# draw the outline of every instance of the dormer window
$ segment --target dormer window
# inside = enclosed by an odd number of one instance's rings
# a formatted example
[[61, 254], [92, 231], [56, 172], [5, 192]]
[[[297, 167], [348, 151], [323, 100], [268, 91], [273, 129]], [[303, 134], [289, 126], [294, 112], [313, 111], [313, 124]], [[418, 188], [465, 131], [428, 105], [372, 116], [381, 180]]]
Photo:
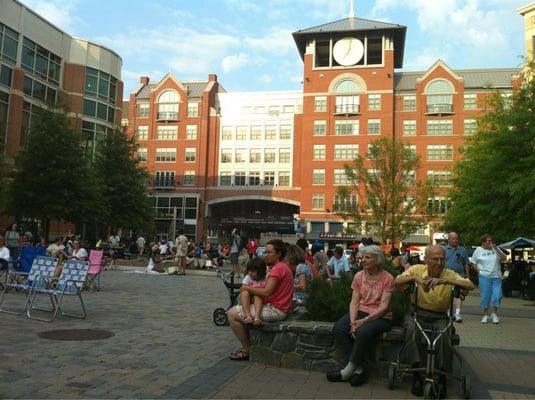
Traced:
[[453, 87], [447, 80], [436, 80], [429, 84], [426, 91], [427, 99], [427, 114], [449, 114], [453, 113]]
[[167, 90], [160, 94], [158, 98], [158, 120], [169, 121], [178, 121], [178, 116], [180, 97], [176, 92], [171, 90]]
[[343, 79], [336, 85], [335, 90], [336, 95], [335, 114], [360, 114], [360, 95], [361, 89], [357, 82], [351, 79]]

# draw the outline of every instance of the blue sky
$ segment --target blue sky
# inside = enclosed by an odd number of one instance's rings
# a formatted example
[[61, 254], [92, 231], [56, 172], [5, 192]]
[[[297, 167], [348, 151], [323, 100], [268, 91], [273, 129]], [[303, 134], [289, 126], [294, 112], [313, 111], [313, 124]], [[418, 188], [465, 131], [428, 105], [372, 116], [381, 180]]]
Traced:
[[[301, 86], [302, 64], [291, 35], [294, 31], [347, 17], [349, 9], [349, 0], [84, 0], [19, 0], [72, 35], [106, 45], [123, 57], [122, 79], [125, 83], [125, 98], [136, 88], [141, 75], [148, 75], [154, 83], [171, 71], [181, 80], [206, 80], [209, 73], [217, 73], [219, 82], [229, 91], [298, 90]], [[521, 64], [520, 56], [524, 55], [523, 21], [516, 9], [531, 0], [354, 0], [356, 17], [380, 20], [407, 26], [404, 66], [405, 71], [425, 70], [439, 58], [455, 69], [467, 68], [516, 67]]]

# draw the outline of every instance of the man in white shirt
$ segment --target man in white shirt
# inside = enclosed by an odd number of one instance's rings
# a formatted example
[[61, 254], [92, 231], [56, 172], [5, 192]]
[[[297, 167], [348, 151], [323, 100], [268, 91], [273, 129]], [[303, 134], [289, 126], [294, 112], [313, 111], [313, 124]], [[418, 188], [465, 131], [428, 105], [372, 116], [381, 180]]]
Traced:
[[143, 255], [145, 247], [146, 242], [143, 236], [140, 235], [137, 239], [136, 241], [136, 245], [138, 249], [138, 255], [141, 256]]
[[115, 233], [115, 234], [110, 235], [108, 241], [110, 248], [114, 249], [118, 249], [120, 246], [120, 239], [119, 235]]
[[348, 260], [344, 253], [343, 248], [337, 245], [333, 251], [333, 257], [329, 260], [327, 264], [328, 268], [328, 275], [329, 279], [340, 279], [340, 273], [345, 272], [349, 272], [350, 270]]
[[0, 235], [0, 269], [7, 269], [8, 267], [8, 263], [10, 260], [10, 252], [6, 245], [5, 239], [4, 235]]

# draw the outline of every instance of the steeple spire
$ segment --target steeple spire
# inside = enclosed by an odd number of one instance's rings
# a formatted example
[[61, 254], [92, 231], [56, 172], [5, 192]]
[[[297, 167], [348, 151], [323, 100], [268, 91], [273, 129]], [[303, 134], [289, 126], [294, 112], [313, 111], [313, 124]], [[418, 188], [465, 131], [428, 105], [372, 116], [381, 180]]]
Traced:
[[351, 18], [355, 18], [354, 5], [354, 4], [353, 0], [349, 0], [350, 6], [349, 12], [349, 16], [347, 17]]

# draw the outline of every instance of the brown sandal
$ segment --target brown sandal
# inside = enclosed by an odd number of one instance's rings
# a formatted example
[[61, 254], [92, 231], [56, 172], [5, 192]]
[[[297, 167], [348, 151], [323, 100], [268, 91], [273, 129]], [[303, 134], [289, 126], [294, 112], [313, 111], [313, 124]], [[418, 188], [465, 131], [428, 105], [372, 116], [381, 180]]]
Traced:
[[229, 359], [236, 361], [245, 361], [249, 360], [249, 353], [243, 350], [238, 350], [240, 351], [234, 352], [229, 354]]

